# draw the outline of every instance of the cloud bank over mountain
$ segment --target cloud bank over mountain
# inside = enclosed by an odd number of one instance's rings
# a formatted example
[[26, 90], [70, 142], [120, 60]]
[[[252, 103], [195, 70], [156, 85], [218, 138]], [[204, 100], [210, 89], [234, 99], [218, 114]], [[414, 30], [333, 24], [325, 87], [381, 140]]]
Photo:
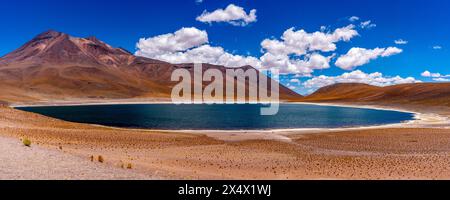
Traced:
[[[289, 76], [294, 75], [300, 79], [309, 77], [309, 80], [301, 80], [303, 87], [311, 89], [334, 83], [351, 82], [365, 83], [378, 86], [383, 86], [402, 83], [413, 83], [419, 81], [412, 77], [403, 78], [399, 76], [384, 76], [381, 72], [366, 73], [357, 69], [377, 59], [389, 57], [403, 53], [403, 49], [393, 46], [372, 48], [358, 47], [351, 45], [353, 39], [360, 38], [363, 31], [368, 31], [378, 26], [371, 20], [363, 19], [358, 16], [351, 16], [346, 18], [348, 25], [340, 26], [334, 29], [329, 26], [321, 26], [318, 31], [309, 32], [305, 29], [289, 28], [278, 37], [274, 36], [262, 40], [260, 44], [261, 55], [240, 55], [232, 51], [227, 50], [216, 43], [212, 45], [206, 30], [201, 30], [195, 27], [183, 28], [174, 32], [140, 39], [136, 46], [137, 48], [136, 55], [165, 61], [172, 63], [207, 63], [232, 67], [238, 67], [249, 65], [261, 70], [270, 69], [278, 69], [282, 76]], [[248, 11], [244, 8], [230, 3], [226, 8], [220, 8], [213, 11], [205, 11], [195, 19], [206, 24], [219, 23], [228, 23], [235, 26], [246, 26], [257, 21], [256, 8]], [[315, 75], [316, 72], [332, 68], [333, 66], [345, 71], [351, 71], [335, 76], [321, 76]], [[393, 41], [397, 45], [407, 45], [409, 41], [398, 39]], [[337, 47], [342, 43], [348, 43], [344, 46], [350, 46], [349, 50], [344, 53], [342, 47]], [[446, 77], [435, 77], [435, 81]], [[286, 84], [293, 84], [288, 80]]]
[[368, 74], [358, 70], [346, 73], [338, 76], [326, 76], [322, 75], [311, 79], [307, 81], [303, 84], [306, 88], [314, 90], [327, 86], [332, 85], [338, 83], [362, 83], [377, 86], [383, 86], [381, 87], [399, 84], [412, 83], [417, 83], [421, 82], [412, 77], [403, 78], [399, 76], [391, 77], [385, 76], [381, 73], [377, 72]]
[[233, 4], [229, 4], [225, 9], [218, 9], [212, 12], [204, 11], [201, 15], [196, 18], [196, 20], [205, 23], [220, 23], [220, 22], [224, 23], [228, 23], [235, 26], [246, 26], [249, 24], [257, 21], [257, 16], [256, 14], [257, 10], [255, 9], [250, 10], [248, 14], [244, 9], [244, 8], [237, 6]]

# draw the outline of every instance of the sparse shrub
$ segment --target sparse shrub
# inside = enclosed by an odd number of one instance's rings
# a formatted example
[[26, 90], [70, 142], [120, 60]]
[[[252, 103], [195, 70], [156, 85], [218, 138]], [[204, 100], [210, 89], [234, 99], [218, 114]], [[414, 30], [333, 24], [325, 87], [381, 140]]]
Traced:
[[98, 162], [103, 163], [104, 162], [104, 158], [100, 155], [99, 157], [98, 155]]
[[132, 169], [132, 164], [130, 163], [127, 164], [127, 169]]
[[94, 162], [94, 156], [92, 154], [90, 157], [91, 162]]
[[26, 138], [25, 137], [22, 141], [23, 145], [27, 147], [31, 147], [32, 142], [31, 141], [30, 139]]

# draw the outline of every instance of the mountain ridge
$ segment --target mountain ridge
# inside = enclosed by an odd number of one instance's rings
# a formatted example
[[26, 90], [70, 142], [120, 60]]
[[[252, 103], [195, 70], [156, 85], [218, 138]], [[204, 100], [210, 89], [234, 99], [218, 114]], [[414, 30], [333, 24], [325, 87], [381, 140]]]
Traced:
[[[170, 99], [171, 89], [176, 83], [169, 80], [174, 69], [185, 68], [193, 73], [192, 64], [173, 64], [157, 60], [136, 56], [121, 48], [115, 48], [93, 36], [85, 38], [74, 37], [68, 34], [52, 30], [49, 30], [38, 35], [14, 51], [0, 58], [0, 100], [8, 102], [27, 102], [84, 99], [90, 100], [95, 99], [107, 99], [157, 98]], [[291, 100], [303, 97], [280, 84], [280, 96], [282, 100]], [[203, 64], [203, 70], [212, 69], [218, 69], [223, 72], [228, 68], [217, 65]], [[250, 65], [237, 68], [248, 69]]]
[[380, 87], [359, 83], [341, 83], [324, 87], [318, 90], [314, 93], [308, 96], [304, 97], [301, 101], [309, 102], [336, 103], [373, 104], [396, 105], [411, 106], [415, 105], [426, 106], [441, 106], [450, 107], [450, 83], [420, 83], [402, 84]]

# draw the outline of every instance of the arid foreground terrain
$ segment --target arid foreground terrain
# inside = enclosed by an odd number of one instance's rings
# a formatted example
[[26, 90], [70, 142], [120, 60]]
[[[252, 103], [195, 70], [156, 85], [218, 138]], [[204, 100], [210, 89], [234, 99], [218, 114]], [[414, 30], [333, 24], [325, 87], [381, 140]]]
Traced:
[[[184, 133], [118, 129], [65, 122], [5, 107], [0, 109], [0, 138], [18, 141], [15, 147], [31, 154], [40, 154], [42, 148], [49, 150], [48, 159], [36, 162], [34, 157], [20, 155], [15, 151], [1, 151], [11, 157], [18, 156], [22, 161], [18, 163], [11, 163], [7, 169], [1, 169], [0, 179], [20, 178], [47, 179], [143, 179], [298, 179], [450, 179], [450, 129], [442, 128], [416, 128], [423, 125], [405, 125], [396, 127], [338, 130], [276, 132], [230, 133]], [[9, 173], [22, 170], [22, 174], [36, 174], [32, 171], [39, 171], [38, 175], [20, 176], [5, 176]], [[19, 141], [26, 138], [32, 141], [31, 147], [26, 147]], [[119, 175], [106, 176], [105, 173], [122, 173]], [[55, 159], [56, 156], [68, 159]], [[43, 172], [42, 162], [46, 163]]]

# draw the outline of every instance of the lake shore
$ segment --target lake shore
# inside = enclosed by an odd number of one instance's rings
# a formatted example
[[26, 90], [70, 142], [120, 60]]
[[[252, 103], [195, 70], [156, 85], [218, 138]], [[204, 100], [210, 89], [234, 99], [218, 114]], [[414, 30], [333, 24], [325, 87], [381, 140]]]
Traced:
[[428, 120], [428, 123], [415, 123], [383, 127], [369, 127], [348, 129], [316, 130], [305, 130], [238, 132], [225, 132], [221, 131], [211, 132], [137, 130], [112, 128], [67, 122], [9, 108], [0, 108], [0, 135], [12, 138], [29, 138], [41, 148], [57, 151], [69, 157], [72, 156], [89, 161], [90, 157], [100, 155], [105, 158], [105, 162], [96, 164], [120, 168], [125, 163], [130, 163], [137, 172], [149, 175], [155, 175], [164, 179], [450, 179], [450, 129], [444, 127], [445, 121]]
[[[356, 127], [334, 128], [298, 128], [280, 129], [230, 130], [188, 130], [190, 129], [180, 130], [152, 129], [149, 131], [166, 132], [171, 132], [175, 133], [179, 132], [184, 133], [191, 133], [196, 132], [205, 133], [211, 133], [215, 134], [219, 133], [223, 134], [231, 133], [229, 134], [242, 133], [249, 134], [262, 133], [266, 134], [267, 133], [285, 134], [303, 132], [317, 132], [332, 131], [353, 130], [379, 128], [396, 128], [409, 127], [424, 128], [428, 127], [445, 128], [450, 127], [450, 113], [445, 113], [427, 112], [426, 110], [422, 109], [401, 108], [397, 106], [367, 105], [361, 105], [337, 103], [322, 103], [300, 102], [279, 102], [283, 104], [292, 104], [313, 105], [322, 106], [343, 107], [367, 109], [393, 111], [414, 114], [414, 118], [415, 119], [399, 123]], [[99, 101], [65, 101], [41, 102], [30, 104], [13, 104], [10, 106], [14, 108], [29, 107], [42, 107], [65, 106], [76, 106], [109, 105], [131, 105], [154, 104], [174, 104], [168, 100], [158, 100], [152, 99], [148, 100], [129, 100], [125, 100]], [[115, 128], [129, 130], [130, 128]], [[100, 125], [91, 124], [95, 126], [102, 126]]]

